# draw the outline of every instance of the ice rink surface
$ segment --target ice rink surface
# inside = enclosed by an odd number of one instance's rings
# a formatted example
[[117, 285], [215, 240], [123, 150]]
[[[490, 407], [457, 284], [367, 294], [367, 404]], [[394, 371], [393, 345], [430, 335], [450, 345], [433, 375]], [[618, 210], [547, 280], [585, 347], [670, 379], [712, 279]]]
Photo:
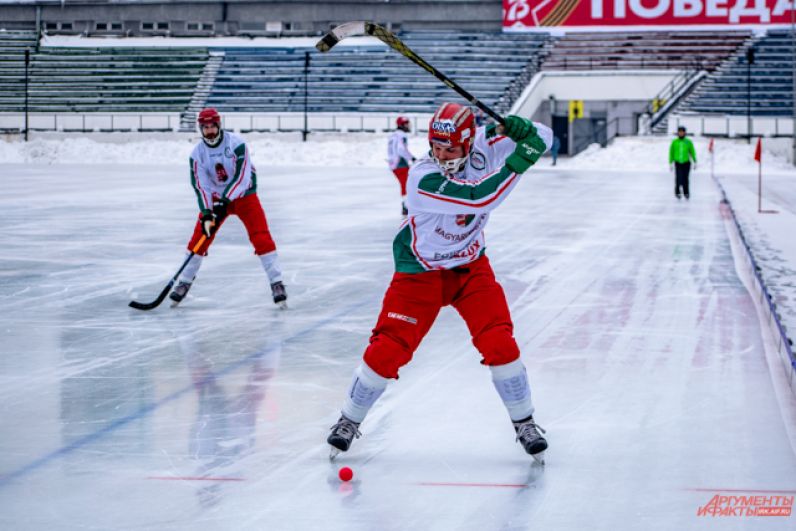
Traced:
[[[391, 242], [400, 219], [397, 184], [385, 168], [270, 168], [259, 163], [259, 190], [285, 269], [290, 309], [282, 313], [272, 304], [266, 279], [237, 219], [226, 223], [187, 300], [178, 308], [140, 312], [127, 307], [129, 300], [152, 300], [180, 264], [197, 209], [184, 166], [5, 165], [0, 265], [0, 427], [0, 528], [18, 530], [156, 529], [349, 530], [552, 530], [793, 529], [793, 517], [699, 517], [696, 512], [718, 494], [793, 496], [796, 491], [796, 458], [785, 428], [796, 419], [784, 418], [778, 406], [754, 305], [736, 273], [715, 187], [708, 179], [694, 179], [691, 202], [676, 202], [668, 174], [531, 170], [487, 226], [487, 251], [512, 307], [516, 333], [531, 380], [538, 420], [550, 443], [545, 467], [534, 465], [517, 443], [507, 415], [457, 313], [446, 309], [414, 357], [362, 425], [363, 437], [331, 464], [325, 439], [376, 318], [392, 269]], [[336, 479], [340, 466], [351, 466], [356, 477], [348, 484]]]

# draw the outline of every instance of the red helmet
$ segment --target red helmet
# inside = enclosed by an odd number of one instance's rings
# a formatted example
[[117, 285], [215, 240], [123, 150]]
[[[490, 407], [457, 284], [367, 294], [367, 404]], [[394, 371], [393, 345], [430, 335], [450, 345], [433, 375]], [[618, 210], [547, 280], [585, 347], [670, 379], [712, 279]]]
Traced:
[[402, 116], [398, 116], [396, 120], [396, 127], [399, 128], [404, 129], [408, 128], [410, 124], [410, 120], [406, 117]]
[[429, 142], [432, 147], [432, 157], [433, 155], [433, 144], [440, 144], [448, 147], [463, 146], [463, 156], [459, 158], [446, 160], [445, 161], [434, 158], [438, 165], [447, 172], [457, 173], [463, 170], [471, 150], [476, 128], [475, 123], [475, 116], [470, 108], [457, 103], [444, 103], [434, 114], [429, 124]]
[[221, 116], [215, 108], [205, 108], [200, 112], [198, 116], [197, 121], [199, 125], [210, 124], [215, 123], [219, 127], [221, 127]]
[[463, 146], [465, 154], [469, 154], [475, 134], [475, 116], [469, 107], [456, 103], [444, 103], [434, 114], [429, 124], [429, 142], [443, 144], [447, 146]]

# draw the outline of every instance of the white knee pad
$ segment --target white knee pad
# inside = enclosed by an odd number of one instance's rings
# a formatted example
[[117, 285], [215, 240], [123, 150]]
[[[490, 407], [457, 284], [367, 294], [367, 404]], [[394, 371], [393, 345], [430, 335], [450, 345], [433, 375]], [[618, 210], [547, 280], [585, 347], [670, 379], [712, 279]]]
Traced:
[[490, 366], [493, 383], [507, 410], [512, 421], [519, 421], [525, 419], [533, 414], [534, 409], [531, 398], [531, 392], [525, 367], [520, 358], [507, 364], [498, 366]]
[[342, 411], [344, 416], [353, 421], [359, 423], [363, 421], [369, 410], [372, 406], [385, 390], [389, 380], [375, 373], [366, 363], [362, 362], [355, 371], [347, 393], [346, 399]]

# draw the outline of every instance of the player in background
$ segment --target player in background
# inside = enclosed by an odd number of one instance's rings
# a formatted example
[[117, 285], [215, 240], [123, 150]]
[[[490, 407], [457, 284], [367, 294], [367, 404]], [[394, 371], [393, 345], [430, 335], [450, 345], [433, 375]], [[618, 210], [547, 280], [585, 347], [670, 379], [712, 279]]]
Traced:
[[270, 282], [274, 303], [285, 309], [287, 296], [282, 280], [282, 274], [274, 242], [269, 230], [264, 212], [256, 192], [256, 171], [251, 161], [249, 152], [242, 138], [221, 128], [221, 116], [214, 108], [206, 108], [199, 113], [198, 122], [202, 137], [190, 156], [190, 179], [197, 197], [200, 213], [192, 236], [188, 244], [188, 250], [192, 249], [204, 234], [207, 239], [185, 268], [178, 283], [170, 295], [174, 306], [182, 301], [191, 287], [203, 260], [218, 231], [229, 214], [238, 216], [246, 228], [249, 238]]
[[338, 421], [332, 428], [327, 440], [332, 447], [331, 457], [348, 450], [354, 438], [360, 436], [359, 426], [390, 380], [397, 379], [400, 368], [409, 362], [443, 306], [452, 305], [464, 319], [484, 365], [489, 367], [494, 385], [507, 409], [517, 437], [526, 452], [542, 463], [547, 444], [534, 420], [530, 386], [513, 332], [513, 325], [503, 290], [496, 280], [485, 251], [483, 230], [492, 211], [504, 200], [520, 180], [520, 176], [533, 165], [552, 144], [553, 132], [547, 127], [516, 116], [507, 116], [504, 134], [494, 125], [476, 128], [474, 115], [470, 108], [454, 103], [445, 103], [435, 113], [429, 124], [430, 153], [411, 167], [407, 187], [408, 219], [402, 224], [394, 240], [393, 251], [396, 270], [384, 298], [382, 309], [361, 362], [354, 372]]
[[407, 178], [410, 166], [416, 159], [408, 149], [408, 139], [407, 135], [411, 130], [410, 122], [408, 118], [401, 116], [396, 119], [396, 129], [389, 138], [388, 145], [388, 162], [391, 169], [398, 180], [401, 188], [402, 206], [402, 214], [407, 216], [406, 199], [406, 186]]
[[694, 169], [696, 169], [697, 160], [693, 143], [686, 136], [686, 128], [681, 125], [678, 129], [677, 137], [671, 143], [669, 151], [669, 158], [670, 168], [674, 170], [676, 175], [675, 182], [675, 195], [678, 200], [681, 198], [681, 190], [686, 200], [690, 197], [689, 187], [689, 176], [692, 159]]

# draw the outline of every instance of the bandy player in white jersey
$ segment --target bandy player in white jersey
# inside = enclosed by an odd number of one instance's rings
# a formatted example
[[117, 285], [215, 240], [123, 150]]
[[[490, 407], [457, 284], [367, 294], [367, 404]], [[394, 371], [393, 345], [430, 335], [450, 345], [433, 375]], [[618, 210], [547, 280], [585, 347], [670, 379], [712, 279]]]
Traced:
[[406, 206], [406, 185], [409, 169], [411, 165], [416, 159], [408, 149], [408, 138], [407, 133], [411, 131], [410, 120], [405, 117], [401, 116], [396, 119], [396, 130], [393, 132], [388, 141], [388, 162], [390, 167], [400, 184], [402, 203], [402, 215], [406, 216], [408, 212]]
[[181, 274], [180, 280], [169, 296], [175, 305], [179, 304], [185, 297], [192, 285], [203, 260], [218, 231], [229, 215], [236, 215], [243, 223], [253, 247], [269, 279], [274, 303], [281, 308], [287, 308], [287, 295], [282, 279], [282, 274], [275, 243], [270, 233], [264, 211], [257, 195], [257, 178], [248, 149], [242, 138], [221, 128], [221, 117], [215, 108], [206, 108], [199, 113], [197, 122], [203, 137], [190, 155], [190, 179], [198, 202], [199, 216], [188, 246], [189, 252], [195, 249], [195, 253]]
[[396, 271], [385, 295], [381, 312], [360, 365], [356, 369], [345, 399], [340, 419], [332, 428], [327, 441], [332, 447], [332, 457], [349, 448], [354, 438], [360, 436], [359, 425], [391, 379], [397, 379], [399, 369], [409, 362], [443, 306], [452, 305], [464, 319], [484, 365], [489, 367], [494, 385], [504, 403], [523, 449], [541, 463], [547, 444], [534, 420], [530, 386], [513, 332], [513, 326], [503, 290], [497, 282], [485, 252], [484, 229], [490, 214], [511, 192], [522, 176], [552, 145], [553, 132], [547, 127], [516, 116], [507, 116], [503, 134], [493, 125], [476, 129], [473, 112], [467, 107], [447, 102], [436, 111], [429, 125], [430, 153], [410, 168], [407, 185], [408, 216], [394, 240], [393, 249]]

